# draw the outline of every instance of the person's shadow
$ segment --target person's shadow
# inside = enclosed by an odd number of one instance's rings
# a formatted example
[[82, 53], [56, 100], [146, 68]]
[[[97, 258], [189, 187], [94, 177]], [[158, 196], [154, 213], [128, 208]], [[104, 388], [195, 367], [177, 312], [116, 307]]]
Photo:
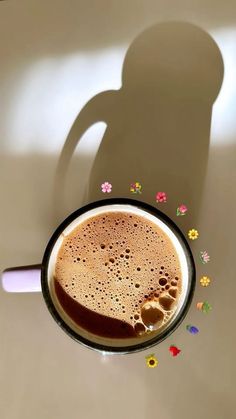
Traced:
[[[209, 34], [192, 24], [183, 22], [169, 22], [154, 25], [143, 32], [131, 43], [125, 57], [122, 74], [122, 86], [119, 90], [105, 91], [92, 98], [83, 108], [76, 119], [68, 135], [59, 160], [56, 175], [55, 201], [57, 208], [63, 185], [72, 156], [80, 138], [89, 127], [100, 121], [104, 121], [107, 127], [93, 164], [89, 180], [76, 179], [76, 183], [87, 181], [85, 203], [109, 197], [130, 197], [141, 199], [156, 206], [155, 195], [159, 190], [167, 193], [167, 202], [159, 207], [172, 218], [178, 204], [185, 203], [189, 208], [189, 217], [181, 217], [181, 227], [186, 227], [196, 222], [199, 210], [207, 165], [211, 123], [212, 107], [221, 87], [224, 72], [222, 56], [218, 47]], [[130, 184], [136, 181], [142, 184], [142, 195], [131, 195]], [[108, 180], [112, 185], [112, 193], [104, 195], [101, 191], [101, 184]]]

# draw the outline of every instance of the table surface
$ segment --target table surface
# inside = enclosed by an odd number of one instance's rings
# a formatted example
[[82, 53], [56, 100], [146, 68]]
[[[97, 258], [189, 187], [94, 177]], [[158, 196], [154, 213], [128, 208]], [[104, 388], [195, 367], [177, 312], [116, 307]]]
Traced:
[[[198, 241], [191, 244], [196, 261], [200, 250], [207, 250], [211, 256], [210, 264], [204, 266], [197, 262], [197, 277], [206, 273], [213, 280], [206, 290], [198, 282], [193, 302], [184, 322], [170, 337], [153, 349], [127, 356], [104, 356], [84, 348], [65, 335], [50, 317], [40, 293], [8, 294], [0, 289], [0, 415], [2, 419], [61, 419], [79, 416], [85, 418], [118, 418], [122, 417], [176, 419], [206, 417], [212, 419], [233, 418], [235, 409], [235, 377], [234, 346], [236, 339], [234, 326], [236, 285], [234, 268], [236, 227], [235, 219], [236, 205], [235, 191], [236, 171], [236, 120], [234, 114], [236, 106], [236, 9], [234, 3], [208, 0], [195, 2], [150, 0], [108, 1], [27, 1], [20, 2], [0, 1], [0, 103], [0, 160], [1, 210], [0, 224], [1, 270], [11, 266], [39, 263], [50, 235], [61, 220], [74, 209], [91, 200], [103, 197], [97, 185], [106, 173], [114, 185], [112, 196], [128, 196], [127, 187], [130, 181], [124, 168], [132, 153], [127, 136], [123, 145], [128, 151], [123, 161], [109, 152], [93, 166], [102, 138], [112, 137], [112, 131], [105, 131], [104, 123], [95, 124], [85, 134], [77, 147], [67, 172], [67, 189], [58, 191], [55, 198], [55, 172], [59, 157], [71, 127], [79, 112], [90, 99], [100, 92], [120, 89], [122, 68], [127, 49], [140, 32], [152, 24], [169, 20], [179, 20], [194, 23], [210, 34], [218, 45], [224, 61], [223, 84], [213, 108], [209, 104], [198, 110], [199, 119], [191, 131], [187, 120], [182, 122], [183, 138], [189, 137], [189, 147], [182, 154], [182, 158], [187, 155], [186, 164], [193, 164], [193, 173], [189, 172], [189, 180], [202, 177], [201, 193], [186, 192], [186, 202], [193, 202], [198, 214], [191, 215], [191, 205], [188, 218], [175, 220], [185, 234], [190, 227], [196, 227], [200, 233]], [[143, 199], [155, 205], [150, 193], [162, 186], [152, 175], [147, 157], [137, 153], [137, 163], [132, 166], [134, 178], [138, 172], [150, 195], [143, 193]], [[146, 152], [149, 156], [148, 138], [156, 129], [146, 108], [137, 122], [146, 143]], [[209, 149], [197, 161], [193, 141], [196, 132], [211, 138]], [[207, 300], [214, 306], [207, 316], [196, 310], [196, 302]], [[145, 357], [153, 351], [159, 360], [158, 368], [150, 369], [145, 366]], [[171, 202], [164, 208], [170, 216], [179, 198], [177, 194], [179, 186], [176, 180], [176, 197], [172, 191]], [[174, 343], [183, 350], [178, 357], [172, 358], [167, 348]], [[196, 336], [187, 333], [185, 327], [189, 322], [201, 330]], [[170, 135], [167, 125], [156, 118], [163, 135]], [[217, 77], [221, 70], [219, 57], [217, 74], [207, 74], [208, 81]], [[157, 143], [156, 165], [163, 168]], [[176, 127], [176, 139], [181, 143], [181, 134]], [[109, 118], [115, 119], [113, 106], [109, 111]], [[134, 153], [143, 150], [141, 140]], [[166, 108], [163, 112], [166, 121], [168, 114]], [[146, 177], [140, 172], [146, 167]], [[131, 116], [127, 115], [128, 127]], [[205, 118], [205, 109], [210, 110]]]

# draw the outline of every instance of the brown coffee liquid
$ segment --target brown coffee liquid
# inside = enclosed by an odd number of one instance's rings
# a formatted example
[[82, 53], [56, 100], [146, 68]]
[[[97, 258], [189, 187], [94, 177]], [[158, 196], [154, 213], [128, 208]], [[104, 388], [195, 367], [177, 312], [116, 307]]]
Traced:
[[110, 211], [91, 217], [77, 226], [63, 241], [56, 261], [54, 282], [56, 295], [63, 309], [76, 324], [91, 333], [107, 338], [123, 338], [138, 337], [164, 326], [172, 317], [177, 307], [181, 289], [181, 272], [179, 259], [175, 249], [169, 237], [154, 223], [139, 215], [123, 211]]

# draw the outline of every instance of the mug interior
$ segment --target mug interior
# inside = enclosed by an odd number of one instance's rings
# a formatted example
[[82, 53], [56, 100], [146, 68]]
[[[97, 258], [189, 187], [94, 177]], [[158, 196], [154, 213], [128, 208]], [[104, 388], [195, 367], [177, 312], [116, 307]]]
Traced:
[[[86, 206], [71, 214], [58, 228], [50, 241], [45, 253], [43, 262], [42, 283], [43, 294], [50, 311], [59, 325], [73, 338], [89, 347], [106, 352], [122, 353], [133, 352], [147, 348], [161, 341], [171, 333], [178, 325], [183, 318], [191, 301], [195, 282], [195, 271], [193, 258], [189, 247], [184, 237], [176, 225], [166, 216], [157, 209], [139, 201], [128, 199], [116, 199], [114, 198], [93, 203]], [[63, 309], [58, 299], [55, 291], [54, 282], [55, 267], [59, 250], [65, 237], [69, 235], [78, 225], [94, 216], [111, 212], [123, 212], [133, 214], [148, 220], [158, 226], [169, 238], [178, 255], [182, 277], [182, 286], [176, 311], [167, 323], [156, 331], [154, 331], [150, 334], [146, 334], [141, 337], [118, 339], [101, 337], [87, 331], [74, 322]]]

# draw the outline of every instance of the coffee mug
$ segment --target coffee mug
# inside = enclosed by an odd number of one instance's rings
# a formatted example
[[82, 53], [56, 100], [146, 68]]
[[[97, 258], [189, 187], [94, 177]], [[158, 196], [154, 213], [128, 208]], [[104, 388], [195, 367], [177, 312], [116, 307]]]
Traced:
[[[159, 343], [168, 337], [180, 324], [186, 315], [191, 303], [194, 293], [196, 278], [194, 260], [189, 246], [184, 236], [180, 230], [172, 220], [156, 208], [148, 204], [135, 199], [121, 198], [110, 198], [90, 203], [77, 210], [67, 217], [59, 226], [53, 234], [48, 243], [41, 264], [37, 265], [13, 268], [6, 269], [2, 274], [2, 285], [4, 290], [8, 292], [27, 292], [42, 291], [43, 297], [51, 315], [59, 326], [73, 339], [89, 348], [105, 353], [123, 354], [132, 353], [146, 349]], [[159, 332], [147, 334], [144, 338], [130, 339], [115, 339], [101, 337], [80, 328], [70, 319], [61, 306], [55, 295], [53, 276], [58, 252], [65, 236], [69, 234], [79, 223], [88, 219], [92, 216], [111, 211], [132, 212], [133, 214], [140, 215], [155, 224], [167, 234], [176, 250], [179, 257], [182, 275], [182, 286], [181, 293], [175, 313], [170, 322]]]

